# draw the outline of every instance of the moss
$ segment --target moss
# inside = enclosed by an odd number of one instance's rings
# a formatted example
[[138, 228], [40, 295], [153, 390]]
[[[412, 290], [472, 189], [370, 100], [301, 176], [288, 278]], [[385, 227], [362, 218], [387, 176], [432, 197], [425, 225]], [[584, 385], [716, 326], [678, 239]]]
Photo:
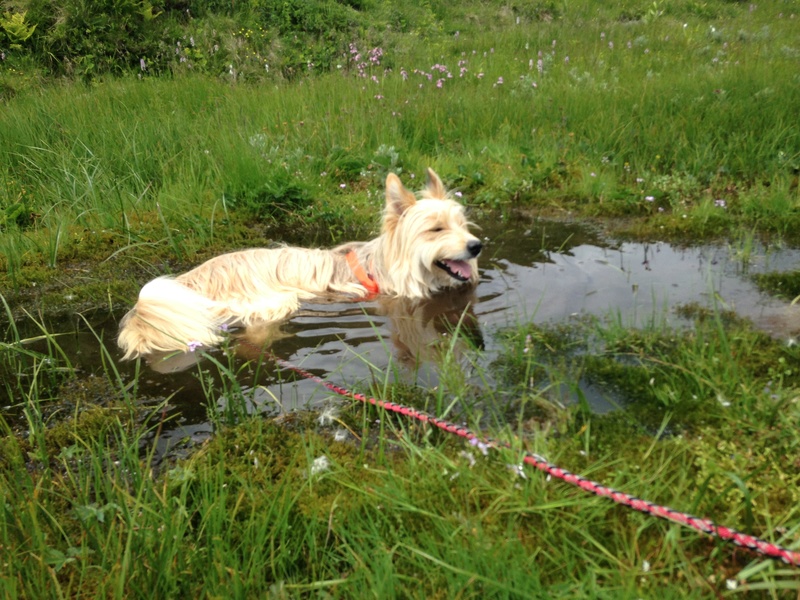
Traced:
[[776, 449], [784, 447], [785, 443], [776, 427], [759, 431], [757, 435], [734, 428], [722, 431], [717, 428], [702, 428], [688, 442], [692, 457], [693, 473], [697, 489], [703, 490], [704, 500], [709, 506], [707, 510], [729, 512], [737, 510], [744, 506], [747, 512], [762, 515], [783, 513], [800, 502], [800, 464], [796, 461], [787, 461], [785, 453]]
[[796, 270], [785, 272], [775, 272], [760, 274], [754, 274], [753, 279], [760, 290], [790, 301], [794, 300], [800, 296], [800, 270]]

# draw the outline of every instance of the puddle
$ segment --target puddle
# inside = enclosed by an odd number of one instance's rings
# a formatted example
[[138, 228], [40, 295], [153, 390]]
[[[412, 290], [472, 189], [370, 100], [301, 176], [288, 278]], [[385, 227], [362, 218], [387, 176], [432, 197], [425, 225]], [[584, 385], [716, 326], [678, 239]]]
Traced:
[[[265, 338], [273, 339], [271, 349], [276, 355], [339, 384], [364, 391], [372, 380], [382, 382], [388, 369], [394, 379], [429, 386], [437, 385], [437, 374], [431, 363], [436, 341], [447, 337], [469, 303], [473, 311], [461, 325], [472, 345], [482, 348], [481, 364], [488, 365], [499, 349], [498, 330], [520, 322], [561, 322], [576, 316], [617, 314], [624, 324], [633, 326], [656, 322], [681, 322], [672, 307], [693, 302], [712, 307], [715, 303], [750, 319], [769, 332], [785, 338], [800, 333], [800, 309], [761, 293], [749, 277], [754, 273], [796, 269], [800, 263], [800, 250], [755, 248], [746, 267], [727, 246], [676, 247], [665, 243], [611, 243], [587, 225], [518, 218], [510, 222], [483, 222], [480, 234], [487, 242], [481, 260], [481, 280], [474, 294], [415, 303], [395, 299], [361, 303], [306, 304], [296, 316], [277, 327], [248, 331], [244, 339], [235, 340], [240, 358], [231, 367], [250, 401], [249, 410], [274, 413], [301, 408], [318, 408], [342, 401], [312, 382], [294, 379], [267, 362], [246, 363], [243, 359], [256, 359]], [[169, 363], [143, 370], [139, 380], [139, 395], [166, 398], [179, 417], [160, 442], [165, 447], [180, 440], [198, 440], [210, 434], [203, 389], [194, 369], [177, 371], [178, 365]], [[103, 372], [99, 342], [81, 318], [48, 324], [69, 360], [84, 372]], [[116, 335], [118, 318], [107, 316], [88, 319], [96, 333], [102, 335], [114, 358], [120, 355], [112, 341]], [[599, 413], [610, 407], [599, 391], [590, 400]], [[117, 366], [129, 381], [135, 372], [129, 362]], [[8, 406], [20, 400], [0, 396], [0, 405]], [[33, 328], [20, 331], [25, 336], [37, 335], [41, 332]], [[219, 408], [225, 408], [224, 393], [218, 401]], [[222, 352], [211, 356], [222, 361]], [[460, 351], [470, 353], [467, 343]]]

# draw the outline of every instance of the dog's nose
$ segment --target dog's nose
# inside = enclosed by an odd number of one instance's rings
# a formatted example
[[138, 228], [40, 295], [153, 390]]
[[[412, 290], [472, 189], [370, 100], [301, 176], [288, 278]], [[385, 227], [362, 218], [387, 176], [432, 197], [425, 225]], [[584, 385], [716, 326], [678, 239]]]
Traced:
[[480, 253], [482, 249], [482, 244], [478, 239], [467, 242], [467, 250], [472, 257], [477, 257]]

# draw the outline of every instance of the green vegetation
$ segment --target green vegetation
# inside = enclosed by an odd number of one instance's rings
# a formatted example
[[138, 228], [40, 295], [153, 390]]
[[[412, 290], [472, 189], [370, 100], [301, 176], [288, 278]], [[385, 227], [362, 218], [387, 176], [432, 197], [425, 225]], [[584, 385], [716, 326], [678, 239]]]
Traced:
[[[136, 1], [10, 0], [0, 3], [0, 319], [0, 386], [16, 403], [0, 414], [0, 590], [8, 598], [119, 597], [503, 597], [670, 598], [758, 594], [772, 598], [797, 596], [798, 571], [617, 506], [529, 471], [522, 479], [513, 467], [523, 446], [567, 468], [625, 491], [797, 548], [800, 530], [799, 346], [772, 340], [731, 315], [684, 307], [690, 330], [655, 326], [634, 331], [618, 322], [587, 322], [542, 329], [525, 323], [506, 332], [502, 355], [482, 374], [495, 385], [468, 386], [456, 360], [443, 359], [442, 387], [417, 391], [378, 381], [374, 392], [433, 411], [456, 405], [457, 417], [518, 449], [484, 456], [471, 445], [362, 405], [345, 406], [335, 417], [298, 413], [276, 421], [246, 415], [235, 369], [216, 359], [203, 367], [218, 372], [233, 408], [221, 415], [214, 408], [220, 389], [206, 389], [214, 437], [182, 459], [154, 453], [169, 413], [166, 399], [144, 397], [117, 369], [111, 345], [98, 334], [102, 371], [88, 374], [74, 363], [40, 315], [128, 307], [144, 280], [195, 264], [225, 249], [282, 241], [327, 244], [372, 234], [386, 172], [399, 172], [407, 184], [431, 165], [477, 212], [528, 209], [545, 215], [595, 217], [620, 234], [677, 239], [728, 238], [748, 253], [763, 235], [792, 245], [800, 228], [800, 82], [797, 2], [774, 0], [753, 4], [726, 1], [520, 2], [192, 0]], [[580, 382], [620, 399], [624, 409], [601, 416], [591, 412]], [[796, 272], [759, 277], [759, 284], [792, 300], [799, 295]], [[20, 333], [21, 321], [39, 323], [41, 351]]]
[[[689, 530], [629, 511], [531, 470], [520, 476], [518, 450], [524, 447], [568, 468], [643, 498], [714, 518], [719, 522], [796, 546], [800, 513], [800, 470], [796, 462], [800, 348], [780, 344], [732, 318], [688, 308], [696, 320], [692, 329], [680, 331], [654, 326], [632, 333], [615, 323], [587, 322], [545, 329], [528, 326], [508, 331], [501, 360], [487, 374], [501, 383], [497, 391], [468, 387], [460, 366], [444, 357], [447, 384], [434, 391], [379, 387], [374, 392], [433, 411], [462, 397], [453, 416], [511, 442], [515, 450], [484, 453], [464, 441], [361, 404], [319, 414], [294, 413], [274, 422], [233, 407], [225, 413], [209, 412], [216, 434], [184, 460], [164, 460], [153, 453], [167, 413], [165, 406], [137, 396], [136, 389], [118, 377], [110, 358], [103, 376], [77, 377], [59, 351], [58, 338], [51, 335], [49, 355], [33, 356], [22, 339], [2, 346], [3, 367], [15, 360], [36, 376], [18, 382], [24, 400], [0, 437], [0, 488], [3, 494], [0, 546], [4, 549], [3, 597], [173, 597], [178, 596], [291, 597], [322, 594], [341, 598], [380, 597], [702, 597], [760, 591], [773, 598], [797, 587], [796, 569], [750, 555]], [[625, 409], [599, 417], [582, 401], [564, 408], [564, 389], [577, 393], [579, 380], [601, 387], [627, 404]], [[245, 398], [225, 360], [214, 359], [203, 368], [222, 373], [228, 399]], [[219, 391], [209, 388], [209, 407]]]
[[[307, 11], [285, 16], [258, 3], [224, 11], [214, 5], [149, 8], [134, 20], [161, 44], [174, 67], [155, 69], [154, 55], [125, 49], [106, 67], [110, 52], [59, 49], [51, 38], [75, 39], [61, 30], [71, 19], [51, 23], [41, 16], [50, 3], [32, 3], [23, 20], [35, 28], [26, 41], [7, 30], [0, 80], [7, 97], [0, 119], [0, 221], [3, 267], [13, 288], [26, 282], [25, 267], [55, 266], [60, 260], [109, 259], [127, 264], [145, 246], [170, 259], [183, 261], [199, 249], [240, 243], [241, 230], [230, 222], [271, 224], [290, 216], [291, 226], [331, 231], [320, 243], [333, 243], [363, 228], [379, 204], [382, 179], [388, 170], [419, 175], [430, 165], [476, 205], [499, 209], [520, 205], [554, 213], [626, 218], [618, 226], [634, 234], [684, 237], [733, 236], [752, 229], [791, 238], [800, 229], [798, 108], [797, 43], [791, 6], [777, 1], [757, 5], [694, 2], [600, 8], [595, 4], [534, 4], [538, 8], [467, 3], [458, 9], [434, 3], [417, 9], [401, 4], [330, 5], [343, 15], [334, 60], [307, 59], [302, 73], [295, 67], [247, 69], [253, 55], [287, 57], [291, 23], [304, 30], [293, 43], [307, 49], [324, 36]], [[236, 47], [241, 56], [181, 69], [183, 52], [210, 43], [199, 36], [208, 29], [220, 47]], [[68, 64], [84, 63], [91, 54], [98, 72], [88, 85], [63, 79]], [[102, 236], [100, 248], [82, 242]], [[93, 30], [119, 38], [98, 24]], [[110, 18], [93, 9], [92, 19]]]

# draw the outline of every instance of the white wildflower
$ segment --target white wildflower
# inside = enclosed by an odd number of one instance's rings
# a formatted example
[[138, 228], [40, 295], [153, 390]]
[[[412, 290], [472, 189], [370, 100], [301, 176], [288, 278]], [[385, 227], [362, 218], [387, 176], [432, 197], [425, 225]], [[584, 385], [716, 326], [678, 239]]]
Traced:
[[327, 456], [323, 455], [314, 460], [311, 465], [310, 470], [310, 474], [313, 476], [328, 470], [330, 469], [330, 462]]

